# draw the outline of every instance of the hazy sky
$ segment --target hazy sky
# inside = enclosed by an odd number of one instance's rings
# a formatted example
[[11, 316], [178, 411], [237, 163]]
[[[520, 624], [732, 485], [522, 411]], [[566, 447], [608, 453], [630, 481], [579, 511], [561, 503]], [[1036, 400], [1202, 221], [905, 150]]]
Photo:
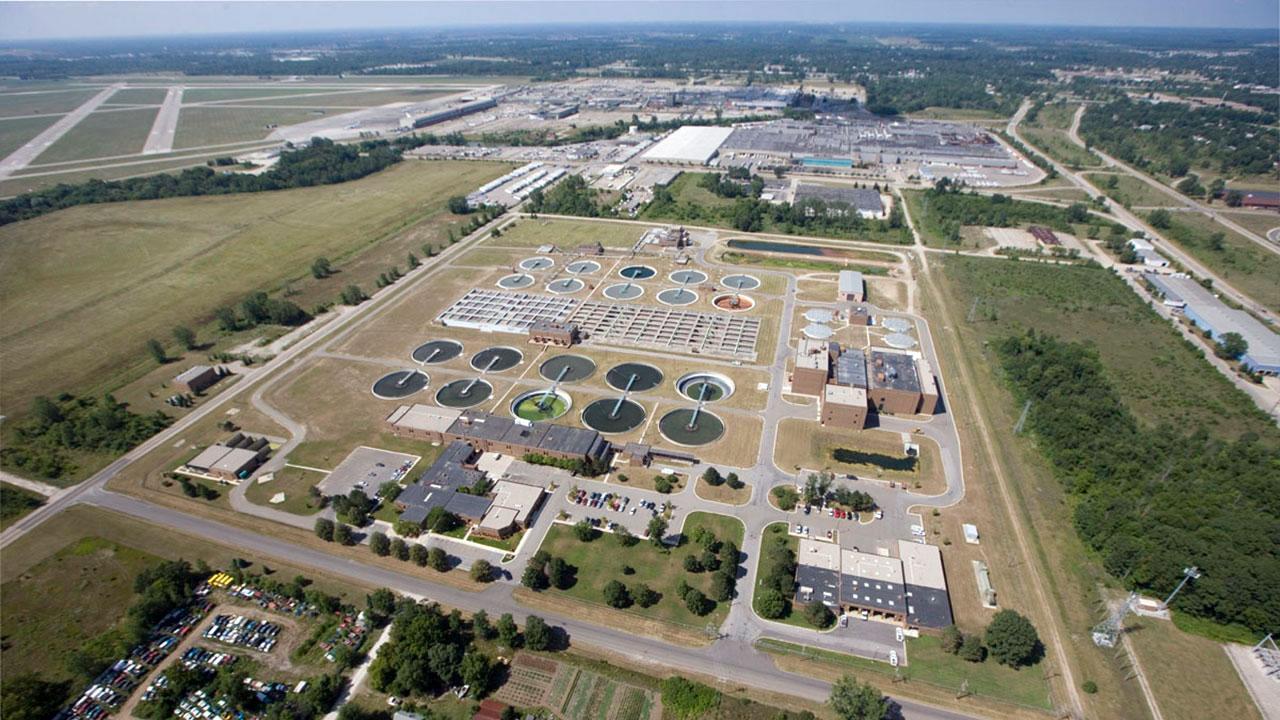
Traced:
[[0, 2], [0, 40], [53, 38], [331, 30], [373, 28], [412, 28], [491, 24], [736, 21], [1005, 23], [1059, 25], [1234, 27], [1280, 30], [1280, 4], [1275, 0], [898, 0], [858, 0], [807, 2], [771, 0], [765, 2], [605, 0], [590, 2], [566, 2], [558, 0], [519, 0], [500, 2], [450, 1], [406, 2]]

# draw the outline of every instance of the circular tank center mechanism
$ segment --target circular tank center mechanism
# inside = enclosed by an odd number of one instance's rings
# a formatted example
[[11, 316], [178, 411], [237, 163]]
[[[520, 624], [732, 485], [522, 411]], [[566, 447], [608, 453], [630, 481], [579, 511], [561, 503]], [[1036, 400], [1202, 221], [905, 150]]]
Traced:
[[442, 386], [436, 393], [436, 402], [442, 406], [454, 408], [468, 408], [482, 403], [492, 395], [493, 389], [489, 383], [479, 378], [454, 380]]
[[516, 366], [521, 362], [523, 355], [519, 350], [509, 347], [491, 347], [480, 351], [472, 357], [470, 363], [473, 368], [485, 372], [502, 372]]
[[535, 280], [533, 276], [521, 273], [504, 276], [497, 281], [497, 285], [501, 288], [511, 290], [525, 288], [534, 284]]
[[589, 358], [578, 355], [559, 355], [546, 360], [539, 368], [539, 373], [543, 378], [552, 382], [578, 382], [591, 376], [596, 371], [596, 364]]
[[717, 308], [729, 312], [740, 312], [752, 309], [756, 302], [749, 296], [738, 293], [727, 293], [715, 296], [712, 300], [713, 305]]
[[644, 289], [639, 285], [632, 282], [618, 283], [607, 287], [603, 290], [603, 294], [610, 299], [615, 300], [633, 300], [641, 297], [644, 293]]
[[698, 299], [698, 295], [694, 291], [683, 288], [671, 288], [662, 291], [657, 294], [657, 298], [662, 304], [673, 306], [683, 306], [691, 304]]
[[723, 435], [725, 427], [721, 418], [704, 409], [700, 407], [675, 409], [659, 418], [659, 429], [663, 437], [669, 441], [683, 446], [698, 446], [708, 444], [717, 440]]
[[430, 380], [427, 374], [419, 370], [403, 370], [390, 373], [378, 379], [373, 385], [371, 390], [374, 395], [382, 399], [397, 399], [409, 396], [425, 388]]
[[573, 274], [589, 274], [597, 272], [601, 269], [601, 265], [595, 261], [587, 260], [581, 260], [573, 262], [566, 266], [566, 271]]
[[694, 285], [704, 283], [709, 279], [706, 273], [696, 270], [682, 269], [670, 273], [668, 277], [673, 282], [682, 285]]
[[677, 391], [682, 395], [694, 401], [713, 402], [725, 399], [732, 395], [735, 390], [735, 383], [728, 377], [719, 373], [705, 372], [693, 372], [681, 376], [676, 382]]
[[563, 278], [549, 283], [545, 288], [550, 292], [557, 294], [566, 294], [578, 292], [586, 286], [582, 280], [575, 278]]
[[722, 283], [726, 288], [738, 291], [744, 291], [756, 289], [761, 285], [760, 280], [754, 276], [745, 274], [733, 274], [723, 278]]
[[641, 426], [646, 418], [646, 412], [640, 404], [623, 397], [599, 399], [587, 405], [582, 412], [581, 419], [584, 425], [603, 434], [614, 434], [627, 432]]
[[460, 343], [450, 340], [433, 340], [418, 346], [412, 353], [413, 360], [423, 364], [436, 364], [445, 362], [454, 358], [462, 353], [463, 347]]
[[513, 416], [530, 421], [543, 421], [556, 419], [564, 415], [572, 406], [572, 400], [568, 394], [552, 388], [547, 388], [523, 393], [519, 395], [511, 402], [510, 409]]
[[653, 389], [663, 382], [663, 372], [654, 366], [642, 363], [629, 362], [616, 365], [606, 373], [606, 381], [612, 388], [624, 392], [642, 392]]
[[551, 258], [543, 256], [537, 256], [523, 259], [519, 264], [520, 268], [527, 271], [534, 271], [545, 270], [553, 266], [554, 262]]
[[621, 277], [633, 280], [641, 280], [651, 278], [656, 275], [656, 270], [652, 267], [645, 265], [630, 265], [618, 270]]

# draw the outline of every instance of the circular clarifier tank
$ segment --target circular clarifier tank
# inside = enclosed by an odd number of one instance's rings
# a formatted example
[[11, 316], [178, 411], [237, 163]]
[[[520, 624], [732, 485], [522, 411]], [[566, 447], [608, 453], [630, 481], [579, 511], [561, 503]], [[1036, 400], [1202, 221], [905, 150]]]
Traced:
[[523, 273], [518, 273], [505, 276], [501, 278], [497, 281], [497, 285], [503, 289], [512, 290], [526, 288], [534, 284], [535, 280], [533, 276]]
[[673, 306], [683, 306], [691, 304], [697, 301], [698, 297], [697, 293], [686, 288], [671, 288], [662, 291], [657, 294], [658, 301], [666, 305]]
[[523, 355], [519, 350], [509, 347], [491, 347], [480, 351], [471, 358], [470, 364], [475, 369], [488, 372], [502, 372], [516, 366], [521, 362]]
[[398, 399], [406, 397], [420, 391], [428, 385], [429, 379], [426, 373], [418, 370], [402, 370], [385, 375], [377, 380], [372, 387], [372, 393], [377, 397], [384, 399]]
[[630, 400], [619, 398], [607, 398], [592, 402], [584, 408], [581, 419], [584, 425], [603, 434], [613, 434], [627, 432], [640, 426], [645, 422], [646, 412], [640, 404]]
[[831, 323], [834, 319], [834, 314], [832, 310], [823, 308], [813, 308], [808, 310], [804, 314], [804, 318], [813, 323]]
[[463, 348], [461, 344], [451, 340], [433, 340], [419, 346], [412, 352], [412, 358], [417, 362], [425, 364], [436, 364], [445, 362], [454, 358], [462, 353]]
[[589, 274], [597, 272], [601, 269], [601, 265], [597, 262], [589, 260], [581, 260], [573, 262], [566, 266], [566, 271], [573, 274]]
[[759, 279], [754, 276], [745, 274], [735, 274], [724, 277], [722, 284], [727, 288], [738, 291], [746, 291], [755, 289], [759, 287], [761, 283]]
[[881, 325], [885, 328], [892, 331], [902, 333], [911, 330], [912, 323], [907, 319], [899, 317], [887, 317], [882, 320]]
[[549, 388], [522, 393], [513, 400], [510, 406], [511, 412], [515, 417], [531, 421], [544, 421], [556, 419], [564, 415], [572, 406], [572, 400], [568, 394], [558, 390], [552, 391]]
[[747, 295], [739, 293], [727, 293], [715, 296], [712, 300], [713, 305], [717, 308], [729, 312], [741, 312], [749, 310], [753, 308], [755, 304], [754, 299]]
[[653, 267], [645, 265], [629, 265], [619, 270], [619, 276], [633, 280], [642, 280], [654, 277], [657, 271]]
[[641, 297], [644, 293], [644, 289], [639, 285], [632, 282], [618, 283], [604, 288], [603, 294], [610, 299], [620, 301], [633, 300]]
[[539, 271], [549, 269], [555, 264], [551, 258], [543, 256], [536, 256], [522, 260], [519, 265], [520, 268], [527, 271]]
[[578, 382], [591, 376], [596, 369], [596, 364], [589, 358], [578, 355], [558, 355], [543, 362], [539, 368], [539, 372], [542, 377], [553, 382]]
[[641, 392], [653, 389], [662, 383], [664, 375], [657, 367], [643, 363], [629, 362], [616, 365], [606, 373], [606, 382], [612, 387], [620, 391]]
[[916, 344], [916, 340], [909, 335], [902, 333], [891, 333], [884, 338], [885, 343], [893, 348], [902, 349], [906, 349], [912, 347]]
[[693, 372], [681, 376], [676, 382], [676, 389], [683, 395], [692, 400], [702, 400], [708, 402], [713, 402], [727, 398], [733, 394], [736, 388], [735, 383], [728, 377], [719, 373], [705, 372]]
[[444, 407], [459, 408], [468, 408], [482, 403], [492, 395], [493, 389], [489, 383], [478, 378], [470, 379], [455, 380], [441, 387], [436, 394], [436, 402]]
[[683, 446], [696, 446], [705, 445], [719, 439], [724, 434], [725, 426], [720, 418], [704, 409], [682, 408], [667, 413], [659, 419], [659, 429], [663, 437], [669, 441]]
[[706, 273], [696, 270], [682, 269], [670, 273], [668, 277], [673, 282], [682, 285], [694, 285], [704, 283], [709, 279]]
[[583, 281], [579, 279], [570, 277], [572, 278], [564, 278], [553, 281], [546, 286], [547, 291], [557, 294], [568, 294], [577, 292], [583, 289], [585, 285]]

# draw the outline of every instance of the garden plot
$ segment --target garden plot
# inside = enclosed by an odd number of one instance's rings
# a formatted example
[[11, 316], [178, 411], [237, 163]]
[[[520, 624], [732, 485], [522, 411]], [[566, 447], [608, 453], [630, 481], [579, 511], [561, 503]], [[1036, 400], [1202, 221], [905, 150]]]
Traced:
[[497, 700], [521, 707], [546, 707], [567, 720], [649, 720], [654, 714], [656, 700], [651, 692], [555, 660], [521, 653], [513, 661], [508, 681], [493, 695]]

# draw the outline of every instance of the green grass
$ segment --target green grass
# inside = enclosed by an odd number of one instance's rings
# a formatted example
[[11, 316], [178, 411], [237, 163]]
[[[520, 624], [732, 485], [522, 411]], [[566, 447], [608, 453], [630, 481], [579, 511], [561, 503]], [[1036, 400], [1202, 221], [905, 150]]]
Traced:
[[144, 146], [158, 111], [158, 107], [126, 110], [101, 111], [90, 114], [37, 157], [37, 162], [41, 164], [140, 153]]
[[507, 551], [512, 552], [517, 548], [524, 534], [523, 529], [504, 539], [489, 538], [473, 534], [467, 539], [472, 542]]
[[[1275, 311], [1280, 311], [1280, 256], [1202, 214], [1173, 212], [1170, 227], [1160, 232], [1190, 254], [1233, 287], [1259, 303]], [[1210, 237], [1219, 232], [1223, 234], [1221, 245], [1216, 247]]]
[[[155, 367], [142, 348], [149, 336], [168, 342], [171, 327], [181, 324], [200, 327], [218, 306], [234, 304], [250, 291], [275, 289], [292, 280], [296, 301], [308, 308], [320, 299], [334, 299], [344, 283], [359, 282], [372, 291], [372, 275], [394, 263], [402, 263], [407, 250], [444, 233], [436, 224], [450, 220], [444, 206], [448, 196], [469, 190], [502, 173], [507, 166], [490, 162], [405, 162], [368, 178], [338, 185], [275, 192], [82, 206], [0, 228], [0, 266], [24, 268], [24, 272], [0, 275], [0, 300], [8, 310], [0, 319], [0, 373], [6, 378], [0, 398], [7, 408], [24, 408], [35, 394], [111, 390]], [[325, 281], [312, 281], [307, 267], [319, 254], [329, 257], [344, 273]], [[405, 227], [423, 222], [417, 236], [398, 237]], [[201, 337], [216, 340], [211, 329]]]
[[44, 501], [43, 496], [8, 483], [0, 482], [0, 530], [3, 530], [21, 518], [43, 505]]
[[1280, 216], [1272, 212], [1249, 212], [1232, 212], [1222, 213], [1223, 216], [1235, 222], [1245, 228], [1261, 236], [1265, 237], [1268, 231], [1280, 226]]
[[47, 680], [65, 680], [74, 677], [65, 664], [69, 655], [86, 641], [115, 626], [122, 619], [133, 597], [133, 578], [140, 570], [159, 561], [159, 557], [95, 537], [84, 537], [67, 545], [16, 578], [0, 586], [4, 601], [0, 608], [0, 616], [4, 629], [4, 642], [0, 650], [6, 677], [32, 672]]
[[1071, 167], [1094, 167], [1102, 164], [1102, 159], [1071, 141], [1068, 133], [1077, 105], [1056, 103], [1043, 106], [1034, 121], [1022, 123], [1018, 129], [1020, 134], [1035, 147], [1056, 160]]
[[[773, 542], [777, 539], [781, 539], [788, 549], [794, 553], [798, 553], [799, 538], [788, 532], [789, 522], [774, 522], [766, 527], [763, 534], [762, 545]], [[793, 604], [789, 602], [786, 614], [782, 617], [769, 620], [812, 630], [813, 626], [808, 623], [796, 612]], [[763, 551], [759, 559], [760, 565], [757, 569], [755, 589], [753, 595], [753, 599], [758, 597], [763, 587], [763, 579], [767, 573], [767, 569], [763, 565]], [[757, 614], [763, 616], [757, 607], [753, 608]]]
[[523, 419], [533, 421], [549, 420], [559, 417], [569, 410], [564, 400], [554, 395], [548, 400], [542, 403], [540, 396], [524, 400], [515, 409], [516, 415]]
[[[942, 651], [939, 639], [931, 635], [922, 635], [918, 638], [907, 638], [907, 665], [898, 669], [902, 677], [912, 682], [922, 682], [958, 691], [966, 681], [972, 694], [1037, 709], [1047, 710], [1052, 707], [1042, 668], [1038, 666], [1015, 670], [989, 659], [981, 663], [971, 663]], [[755, 644], [757, 648], [775, 654], [797, 656], [859, 672], [871, 672], [894, 677], [895, 669], [887, 663], [764, 637]]]
[[0, 120], [0, 157], [5, 157], [18, 149], [56, 122], [58, 118], [54, 117], [32, 117], [24, 118]]
[[909, 113], [908, 117], [924, 119], [961, 120], [977, 121], [986, 120], [1007, 120], [1008, 116], [992, 110], [937, 107], [930, 107], [920, 111]]
[[332, 92], [321, 90], [311, 90], [321, 94], [272, 99], [256, 99], [236, 104], [274, 106], [308, 106], [353, 107], [370, 107], [399, 102], [421, 102], [445, 95], [448, 91], [417, 89], [404, 89]]
[[838, 262], [803, 259], [794, 259], [743, 251], [730, 250], [723, 253], [719, 259], [725, 262], [737, 265], [754, 266], [793, 270], [807, 270], [823, 272], [837, 272], [850, 269], [858, 270], [867, 275], [881, 276], [889, 273], [886, 267], [865, 265], [849, 262]]
[[184, 90], [183, 97], [183, 104], [245, 99], [254, 99], [266, 97], [283, 96], [324, 92], [325, 88], [294, 86], [215, 88], [197, 88]]
[[1233, 438], [1246, 431], [1276, 439], [1276, 429], [1251, 401], [1202, 358], [1201, 350], [1185, 340], [1120, 280], [1107, 270], [1085, 266], [1055, 266], [998, 259], [945, 256], [942, 264], [957, 307], [969, 308], [978, 300], [971, 328], [985, 341], [1032, 329], [1053, 334], [1063, 339], [1094, 345], [1116, 390], [1141, 422], [1151, 427], [1166, 422], [1182, 428], [1201, 428], [1218, 437]]
[[[256, 504], [299, 515], [312, 515], [320, 510], [319, 504], [313, 501], [309, 493], [310, 489], [325, 477], [322, 473], [287, 466], [275, 472], [273, 480], [264, 484], [252, 480], [246, 491], [246, 499]], [[284, 492], [286, 496], [285, 502], [271, 505], [270, 500], [276, 493]]]
[[[91, 179], [111, 180], [167, 172], [176, 172], [189, 167], [205, 164], [208, 159], [246, 152], [246, 148], [228, 148], [212, 152], [196, 153], [192, 157], [96, 168], [91, 164], [77, 163], [71, 166], [59, 166], [55, 168], [41, 168], [34, 166], [25, 172], [17, 173], [8, 180], [0, 181], [0, 197], [6, 197], [54, 186], [60, 183], [73, 184], [84, 182]], [[46, 173], [56, 168], [57, 173], [36, 175], [32, 173]]]
[[[558, 524], [550, 528], [541, 548], [577, 568], [577, 582], [565, 591], [550, 589], [543, 592], [560, 594], [596, 605], [604, 605], [603, 588], [611, 580], [619, 580], [630, 588], [642, 582], [663, 596], [661, 600], [647, 609], [634, 605], [625, 611], [658, 620], [701, 628], [710, 623], [718, 626], [727, 616], [729, 604], [721, 602], [706, 616], [700, 617], [690, 613], [675, 591], [681, 579], [707, 594], [712, 573], [688, 573], [682, 565], [685, 556], [701, 552], [701, 547], [687, 542], [676, 548], [659, 550], [651, 543], [643, 540], [630, 547], [624, 547], [606, 532], [590, 542], [579, 542], [570, 526]], [[743, 528], [741, 522], [732, 517], [699, 512], [688, 515], [684, 528], [686, 536], [697, 527], [706, 527], [722, 540], [731, 540], [741, 547]], [[635, 569], [634, 575], [622, 575], [621, 568], [626, 565]]]
[[630, 224], [557, 219], [525, 218], [516, 223], [499, 237], [487, 241], [487, 245], [513, 247], [537, 247], [544, 244], [552, 244], [570, 253], [580, 245], [599, 241], [605, 248], [629, 249], [639, 240], [646, 228]]
[[34, 94], [26, 94], [22, 91], [0, 93], [0, 117], [14, 117], [39, 114], [66, 113], [81, 105], [99, 92], [101, 88], [68, 88], [51, 92], [41, 92]]
[[1242, 625], [1236, 624], [1221, 624], [1205, 618], [1200, 618], [1176, 611], [1172, 611], [1172, 622], [1181, 631], [1203, 637], [1219, 643], [1235, 643], [1249, 645], [1255, 644], [1262, 639], [1260, 635]]
[[167, 96], [167, 88], [125, 88], [117, 91], [108, 98], [107, 102], [111, 104], [162, 104]]
[[[1105, 174], [1091, 173], [1084, 175], [1089, 181], [1110, 198], [1126, 207], [1141, 206], [1175, 206], [1178, 202], [1174, 198], [1136, 177], [1126, 174]], [[1115, 188], [1108, 186], [1113, 177], [1115, 181]]]
[[[286, 126], [326, 117], [315, 110], [298, 108], [277, 109], [273, 108], [251, 109], [230, 107], [203, 106], [199, 107], [185, 107], [180, 111], [173, 147], [179, 149], [265, 139], [273, 130], [269, 125]], [[326, 113], [332, 115], [340, 111]]]

